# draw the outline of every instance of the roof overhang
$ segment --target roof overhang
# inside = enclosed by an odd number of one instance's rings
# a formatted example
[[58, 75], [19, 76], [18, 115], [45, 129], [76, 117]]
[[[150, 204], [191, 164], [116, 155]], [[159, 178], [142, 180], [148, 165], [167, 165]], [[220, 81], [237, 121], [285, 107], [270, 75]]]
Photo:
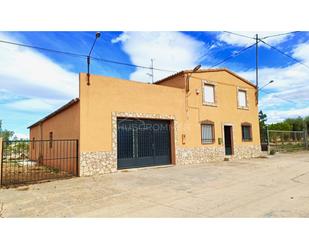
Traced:
[[47, 120], [51, 118], [65, 110], [69, 108], [75, 104], [79, 102], [79, 98], [74, 98], [76, 99], [73, 99], [69, 102], [61, 107], [55, 111], [46, 116], [35, 123], [31, 125], [28, 127], [27, 128], [29, 129], [41, 124], [42, 123]]

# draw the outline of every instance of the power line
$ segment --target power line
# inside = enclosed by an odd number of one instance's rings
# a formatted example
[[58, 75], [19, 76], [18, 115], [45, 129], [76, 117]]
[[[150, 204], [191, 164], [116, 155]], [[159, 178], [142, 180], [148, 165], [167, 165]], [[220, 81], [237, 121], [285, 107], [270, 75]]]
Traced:
[[280, 36], [292, 34], [300, 32], [301, 31], [293, 31], [291, 32], [284, 33], [278, 34], [277, 34], [266, 36], [260, 39], [268, 39], [268, 38]]
[[261, 91], [267, 94], [273, 94], [272, 96], [273, 97], [275, 97], [282, 100], [295, 104], [297, 104], [297, 103], [291, 100], [283, 98], [284, 97], [280, 97], [276, 95], [275, 96], [274, 93], [270, 93], [265, 91], [261, 89], [258, 89]]
[[91, 59], [99, 61], [103, 61], [103, 62], [116, 64], [123, 65], [131, 67], [136, 67], [146, 69], [161, 71], [169, 72], [174, 73], [178, 72], [174, 70], [170, 70], [159, 68], [144, 66], [133, 64], [127, 63], [111, 60], [106, 59], [99, 57], [91, 57]]
[[284, 55], [289, 58], [298, 63], [304, 66], [309, 69], [309, 66], [306, 64], [297, 59], [296, 59], [293, 57], [287, 54], [281, 50], [271, 45], [260, 39], [260, 41], [274, 50], [275, 50], [283, 55]]
[[24, 44], [13, 42], [2, 40], [0, 40], [0, 43], [4, 43], [6, 44], [18, 46], [30, 48], [41, 50], [49, 52], [51, 52], [63, 54], [71, 56], [87, 58], [87, 55], [80, 54], [69, 52], [68, 52], [57, 50], [46, 48], [35, 46]]
[[253, 44], [249, 46], [238, 51], [231, 55], [219, 62], [210, 67], [211, 68], [213, 68], [229, 60], [238, 56], [247, 50], [251, 48], [257, 44], [255, 43], [253, 43]]
[[228, 31], [222, 31], [225, 33], [232, 34], [237, 36], [244, 37], [250, 39], [255, 39], [255, 38], [247, 36], [247, 35], [240, 34]]
[[[2, 40], [0, 40], [0, 44], [1, 43], [18, 46], [30, 48], [44, 51], [62, 54], [70, 56], [78, 57], [87, 59], [88, 55], [81, 54], [63, 51], [52, 49], [36, 46], [19, 43]], [[95, 57], [90, 56], [89, 58], [94, 60], [101, 61], [108, 63], [116, 64], [121, 65], [127, 66], [140, 68], [161, 71], [174, 73], [178, 71], [173, 70], [169, 70], [160, 68], [155, 68], [139, 65], [132, 64], [118, 61]]]

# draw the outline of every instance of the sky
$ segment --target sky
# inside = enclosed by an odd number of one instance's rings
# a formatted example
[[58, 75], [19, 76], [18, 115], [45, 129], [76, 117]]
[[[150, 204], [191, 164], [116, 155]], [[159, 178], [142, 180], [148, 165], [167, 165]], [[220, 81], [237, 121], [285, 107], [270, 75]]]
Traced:
[[[209, 68], [220, 62], [226, 58], [234, 55], [235, 57], [217, 66], [227, 68], [255, 83], [255, 50], [254, 46], [237, 56], [237, 52], [251, 45], [255, 42], [252, 38], [258, 33], [260, 38], [285, 32], [234, 32], [248, 37], [239, 36], [225, 32], [202, 32], [101, 32], [101, 36], [97, 42], [93, 51], [92, 56], [105, 59], [149, 67], [153, 58], [154, 67], [168, 71], [154, 71], [154, 77], [155, 81], [181, 70], [192, 69], [197, 65], [201, 64], [203, 68]], [[87, 68], [85, 58], [54, 53], [41, 50], [0, 43], [0, 119], [3, 123], [2, 128], [14, 131], [19, 138], [28, 138], [28, 132], [27, 127], [74, 98], [78, 96], [78, 72], [86, 72]], [[309, 68], [302, 64], [309, 65], [309, 32], [298, 32], [264, 39], [268, 44], [281, 50], [304, 64], [298, 63], [263, 44], [259, 43], [259, 86], [261, 87], [271, 80], [275, 81], [262, 89], [259, 96], [259, 109], [268, 115], [268, 123], [278, 122], [290, 117], [309, 116]], [[95, 36], [95, 32], [0, 32], [0, 40], [19, 43], [80, 54], [88, 54]], [[151, 83], [151, 69], [146, 69], [91, 60], [91, 73], [95, 74], [134, 80], [146, 83]]]

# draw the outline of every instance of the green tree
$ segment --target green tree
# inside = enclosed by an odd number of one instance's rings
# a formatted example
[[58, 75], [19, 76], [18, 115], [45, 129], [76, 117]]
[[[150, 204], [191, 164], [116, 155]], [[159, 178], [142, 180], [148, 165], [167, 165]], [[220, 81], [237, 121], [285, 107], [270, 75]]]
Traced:
[[2, 130], [2, 120], [0, 120], [0, 137], [2, 137], [4, 141], [5, 140], [9, 140], [13, 138], [15, 133], [12, 131], [4, 129], [6, 130]]
[[285, 122], [289, 124], [292, 128], [293, 131], [299, 131], [304, 130], [304, 120], [303, 118], [299, 116], [300, 117], [294, 118], [289, 118], [284, 121]]
[[263, 113], [262, 109], [260, 112], [259, 110], [259, 119], [260, 129], [265, 129], [266, 127], [267, 115]]
[[268, 127], [269, 130], [274, 130], [287, 131], [291, 131], [292, 129], [292, 125], [286, 122], [280, 122], [278, 123], [270, 124]]

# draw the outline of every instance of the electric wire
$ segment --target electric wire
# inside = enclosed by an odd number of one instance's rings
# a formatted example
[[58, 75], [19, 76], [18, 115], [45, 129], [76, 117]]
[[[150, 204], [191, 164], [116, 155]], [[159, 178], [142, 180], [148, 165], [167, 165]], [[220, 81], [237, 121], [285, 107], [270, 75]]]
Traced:
[[292, 34], [298, 33], [301, 31], [293, 31], [291, 32], [283, 33], [271, 35], [260, 38], [261, 39], [266, 39], [279, 36], [287, 35]]
[[281, 50], [269, 44], [262, 40], [260, 40], [260, 41], [274, 50], [287, 57], [299, 64], [303, 65], [304, 66], [308, 69], [309, 69], [309, 66], [306, 64], [297, 59], [296, 59], [293, 57], [287, 54]]
[[233, 54], [227, 57], [221, 61], [211, 66], [210, 68], [213, 68], [225, 62], [238, 56], [249, 49], [255, 46], [256, 44], [257, 43], [253, 43], [253, 44], [238, 51], [237, 51]]
[[231, 34], [237, 36], [244, 37], [250, 39], [254, 39], [256, 38], [252, 37], [246, 35], [240, 34], [234, 32], [226, 31], [222, 31], [225, 33]]
[[[1, 43], [18, 46], [30, 48], [44, 51], [62, 54], [70, 56], [78, 57], [87, 59], [88, 55], [81, 54], [63, 51], [52, 49], [36, 46], [19, 43], [2, 40], [0, 40], [0, 44]], [[134, 67], [146, 69], [151, 69], [159, 71], [169, 72], [174, 73], [178, 71], [159, 68], [153, 67], [155, 68], [145, 66], [132, 64], [118, 61], [112, 60], [96, 57], [90, 56], [91, 59], [104, 62], [109, 63]]]

